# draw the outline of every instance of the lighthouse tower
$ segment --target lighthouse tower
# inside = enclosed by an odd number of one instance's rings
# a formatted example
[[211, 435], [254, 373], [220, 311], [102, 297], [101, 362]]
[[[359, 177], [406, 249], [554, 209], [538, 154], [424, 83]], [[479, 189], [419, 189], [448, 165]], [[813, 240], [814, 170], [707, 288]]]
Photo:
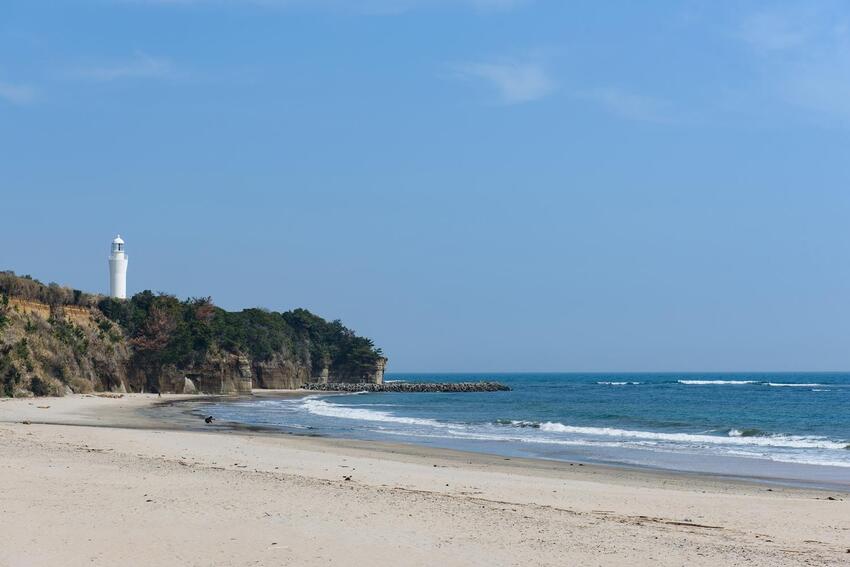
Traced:
[[126, 299], [126, 276], [128, 261], [128, 257], [125, 252], [124, 241], [119, 234], [112, 242], [111, 249], [111, 253], [109, 257], [109, 295], [114, 298]]

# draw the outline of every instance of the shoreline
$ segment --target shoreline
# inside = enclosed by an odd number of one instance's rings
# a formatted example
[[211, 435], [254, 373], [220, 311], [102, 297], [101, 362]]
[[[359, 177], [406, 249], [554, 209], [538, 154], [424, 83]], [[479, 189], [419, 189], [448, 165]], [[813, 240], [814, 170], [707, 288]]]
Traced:
[[[88, 564], [87, 545], [73, 545], [75, 525], [94, 526], [102, 565], [134, 560], [132, 548], [122, 544], [122, 535], [134, 526], [150, 526], [150, 537], [167, 543], [141, 552], [148, 564], [235, 565], [280, 561], [295, 564], [356, 563], [430, 565], [525, 564], [558, 565], [566, 562], [623, 565], [645, 562], [665, 565], [750, 563], [754, 565], [837, 564], [846, 561], [850, 536], [850, 498], [835, 490], [770, 485], [748, 479], [497, 456], [403, 444], [272, 433], [189, 419], [183, 400], [205, 402], [195, 396], [156, 396], [132, 394], [119, 398], [79, 396], [0, 401], [0, 481], [14, 496], [0, 507], [4, 518], [14, 518], [7, 545], [0, 549], [0, 565], [53, 564]], [[33, 536], [49, 528], [66, 537], [40, 539], [34, 551]], [[299, 391], [268, 395], [305, 395]]]
[[[636, 478], [646, 475], [654, 481], [690, 483], [696, 481], [714, 484], [739, 484], [763, 488], [782, 488], [850, 494], [850, 482], [807, 481], [789, 478], [729, 474], [686, 470], [628, 463], [604, 462], [576, 457], [568, 460], [540, 457], [529, 457], [410, 443], [334, 436], [326, 433], [310, 433], [300, 429], [245, 424], [233, 421], [218, 420], [212, 425], [205, 424], [200, 417], [199, 409], [208, 404], [263, 398], [271, 399], [347, 395], [341, 392], [321, 392], [302, 390], [272, 390], [256, 389], [249, 395], [221, 395], [167, 394], [160, 397], [148, 394], [122, 394], [120, 398], [114, 398], [110, 395], [88, 394], [69, 396], [76, 397], [115, 399], [127, 399], [132, 407], [107, 407], [98, 409], [107, 423], [92, 423], [84, 416], [72, 416], [64, 421], [56, 420], [39, 421], [31, 417], [27, 420], [32, 424], [101, 427], [128, 429], [201, 432], [266, 436], [272, 438], [284, 436], [292, 441], [302, 438], [334, 448], [344, 448], [363, 451], [375, 451], [387, 456], [404, 455], [411, 457], [445, 458], [459, 462], [505, 466], [509, 468], [521, 468], [525, 471], [547, 471], [551, 473], [582, 466], [597, 472], [630, 473]], [[63, 398], [29, 398], [31, 406], [35, 400], [67, 399]], [[0, 411], [0, 425], [5, 421]]]
[[[229, 426], [234, 430], [245, 430], [272, 435], [286, 434], [343, 441], [347, 445], [359, 444], [368, 448], [386, 447], [395, 452], [401, 447], [409, 447], [411, 452], [429, 451], [434, 452], [452, 452], [476, 458], [481, 455], [523, 463], [527, 466], [535, 466], [540, 462], [552, 463], [556, 466], [575, 465], [599, 467], [604, 469], [627, 470], [648, 473], [710, 479], [732, 482], [745, 482], [765, 486], [781, 486], [843, 492], [850, 493], [850, 477], [833, 480], [826, 478], [809, 478], [802, 474], [806, 469], [831, 471], [835, 474], [845, 474], [845, 470], [826, 465], [797, 464], [778, 461], [764, 461], [759, 465], [781, 467], [797, 472], [799, 476], [765, 475], [754, 473], [743, 473], [717, 472], [709, 470], [686, 469], [669, 466], [622, 462], [574, 453], [566, 458], [522, 455], [514, 452], [496, 452], [488, 447], [482, 448], [453, 447], [439, 444], [430, 445], [409, 440], [388, 440], [339, 435], [326, 432], [307, 433], [304, 429], [298, 429], [285, 426], [271, 426], [230, 421], [219, 424]], [[255, 390], [254, 397], [277, 398], [325, 397], [351, 394], [345, 392], [292, 390], [271, 391]], [[211, 403], [225, 403], [242, 397], [210, 397]], [[173, 404], [192, 404], [192, 399], [174, 401]]]

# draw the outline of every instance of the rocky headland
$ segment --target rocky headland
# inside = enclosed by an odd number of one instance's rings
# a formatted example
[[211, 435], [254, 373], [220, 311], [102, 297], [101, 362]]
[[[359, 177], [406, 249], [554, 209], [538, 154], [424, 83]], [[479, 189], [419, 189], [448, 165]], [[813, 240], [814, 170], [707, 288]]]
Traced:
[[57, 396], [98, 391], [225, 394], [250, 393], [253, 388], [296, 389], [309, 382], [381, 382], [387, 360], [370, 339], [358, 335], [338, 321], [328, 321], [302, 308], [281, 313], [255, 308], [232, 313], [214, 305], [210, 297], [182, 300], [167, 294], [144, 291], [128, 299], [121, 300], [41, 282], [30, 277], [0, 271], [0, 397]]

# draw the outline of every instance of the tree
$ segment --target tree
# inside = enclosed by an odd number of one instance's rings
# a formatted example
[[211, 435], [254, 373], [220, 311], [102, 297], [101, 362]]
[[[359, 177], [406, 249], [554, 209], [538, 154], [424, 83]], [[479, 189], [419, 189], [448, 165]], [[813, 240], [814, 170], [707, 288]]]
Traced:
[[169, 342], [172, 334], [176, 328], [176, 323], [171, 315], [165, 310], [157, 306], [153, 306], [148, 313], [141, 326], [137, 335], [132, 338], [130, 342], [137, 352], [148, 353], [158, 353], [165, 349]]

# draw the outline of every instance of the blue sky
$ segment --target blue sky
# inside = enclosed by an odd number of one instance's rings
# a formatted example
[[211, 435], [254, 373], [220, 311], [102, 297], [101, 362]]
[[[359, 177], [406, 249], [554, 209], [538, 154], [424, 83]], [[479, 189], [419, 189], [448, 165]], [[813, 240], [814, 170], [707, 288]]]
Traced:
[[623, 2], [518, 0], [69, 0], [61, 2], [6, 0], [0, 10], [0, 266], [79, 288], [104, 292], [109, 241], [121, 231], [130, 255], [128, 291], [165, 290], [181, 297], [209, 295], [222, 307], [309, 308], [373, 338], [388, 354], [394, 371], [850, 370], [850, 7], [844, 2]]

